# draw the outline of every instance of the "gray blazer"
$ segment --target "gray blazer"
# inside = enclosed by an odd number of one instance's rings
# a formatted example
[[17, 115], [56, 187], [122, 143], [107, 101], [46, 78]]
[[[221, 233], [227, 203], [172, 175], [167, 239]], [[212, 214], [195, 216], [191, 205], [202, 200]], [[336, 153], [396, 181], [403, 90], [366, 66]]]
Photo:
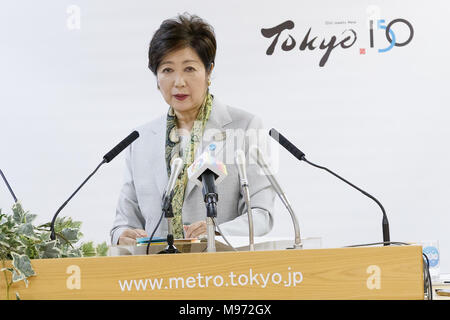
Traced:
[[[249, 145], [268, 143], [265, 139], [267, 132], [263, 131], [262, 123], [259, 118], [245, 111], [222, 104], [214, 96], [212, 110], [203, 135], [203, 139], [195, 153], [196, 158], [212, 143], [216, 144], [215, 157], [226, 165], [228, 174], [225, 178], [217, 187], [219, 198], [217, 210], [217, 219], [220, 229], [225, 235], [242, 236], [248, 235], [248, 218], [246, 206], [240, 186], [237, 168], [234, 162], [235, 152], [238, 148], [245, 152], [247, 161], [247, 172], [248, 176], [255, 236], [261, 236], [269, 232], [273, 225], [273, 219], [271, 213], [274, 205], [275, 193], [268, 180], [260, 171], [256, 164], [251, 162], [248, 155]], [[165, 157], [166, 114], [138, 128], [140, 137], [126, 149], [126, 166], [123, 186], [121, 190], [116, 211], [116, 215], [111, 232], [111, 244], [116, 245], [123, 230], [127, 228], [135, 228], [144, 229], [150, 235], [156, 226], [162, 213], [161, 206], [161, 201], [168, 179]], [[186, 188], [182, 214], [183, 223], [187, 224], [206, 219], [206, 211], [201, 188], [192, 181], [188, 181]], [[167, 220], [163, 218], [154, 237], [162, 237], [167, 235]]]

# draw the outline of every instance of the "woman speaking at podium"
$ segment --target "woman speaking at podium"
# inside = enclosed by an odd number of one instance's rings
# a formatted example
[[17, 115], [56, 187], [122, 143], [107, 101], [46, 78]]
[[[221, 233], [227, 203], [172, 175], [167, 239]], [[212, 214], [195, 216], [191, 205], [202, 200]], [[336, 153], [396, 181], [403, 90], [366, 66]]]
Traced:
[[[112, 245], [133, 245], [138, 237], [146, 237], [155, 229], [162, 213], [161, 204], [162, 195], [168, 181], [172, 160], [178, 157], [182, 158], [184, 166], [177, 180], [172, 203], [174, 216], [173, 221], [173, 231], [175, 239], [185, 238], [194, 238], [206, 234], [206, 211], [201, 188], [188, 179], [187, 169], [209, 144], [213, 143], [218, 146], [216, 157], [226, 164], [228, 175], [217, 187], [219, 198], [217, 209], [217, 220], [221, 230], [226, 235], [243, 236], [248, 235], [248, 218], [239, 180], [237, 168], [234, 162], [234, 152], [245, 138], [235, 132], [256, 132], [263, 128], [259, 118], [243, 110], [231, 107], [219, 101], [209, 90], [211, 75], [214, 68], [216, 49], [216, 41], [213, 28], [197, 16], [185, 14], [163, 22], [152, 38], [149, 49], [149, 69], [156, 75], [157, 87], [169, 107], [166, 114], [138, 128], [140, 136], [126, 151], [126, 166], [124, 184], [120, 193], [115, 218], [111, 232]], [[271, 212], [273, 208], [275, 194], [266, 177], [258, 172], [256, 165], [247, 165], [254, 230], [255, 236], [261, 236], [269, 232], [273, 225]], [[167, 224], [162, 222], [154, 235], [162, 237], [167, 236]], [[247, 164], [249, 163], [248, 147], [244, 142]]]

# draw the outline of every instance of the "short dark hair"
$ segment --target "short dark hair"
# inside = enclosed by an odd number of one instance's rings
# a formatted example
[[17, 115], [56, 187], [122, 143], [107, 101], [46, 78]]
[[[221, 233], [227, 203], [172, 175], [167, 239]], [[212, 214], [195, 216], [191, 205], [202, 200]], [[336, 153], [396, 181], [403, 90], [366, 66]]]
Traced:
[[186, 13], [175, 18], [163, 21], [160, 27], [155, 33], [150, 43], [148, 55], [149, 61], [148, 67], [156, 76], [158, 67], [165, 55], [176, 50], [188, 47], [194, 49], [202, 61], [207, 72], [211, 71], [212, 64], [215, 60], [216, 48], [217, 46], [213, 27], [196, 15], [191, 15]]

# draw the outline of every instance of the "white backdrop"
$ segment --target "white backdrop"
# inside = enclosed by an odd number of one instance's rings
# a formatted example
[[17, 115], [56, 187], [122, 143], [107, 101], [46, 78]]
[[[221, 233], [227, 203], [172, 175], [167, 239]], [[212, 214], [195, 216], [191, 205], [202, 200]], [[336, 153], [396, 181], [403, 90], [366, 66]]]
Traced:
[[[147, 49], [151, 37], [162, 21], [185, 11], [199, 15], [213, 25], [217, 34], [218, 48], [211, 90], [220, 100], [261, 116], [267, 128], [275, 127], [305, 152], [309, 160], [329, 167], [378, 198], [387, 210], [393, 241], [439, 240], [441, 253], [441, 272], [450, 272], [449, 193], [449, 102], [448, 78], [450, 74], [448, 30], [445, 24], [450, 12], [448, 1], [287, 1], [170, 1], [163, 5], [152, 1], [30, 1], [2, 1], [0, 13], [0, 111], [0, 165], [25, 208], [39, 215], [39, 222], [47, 222], [62, 203], [95, 167], [106, 152], [136, 127], [166, 112], [167, 108], [156, 86], [154, 76], [147, 68]], [[284, 150], [280, 150], [278, 177], [297, 213], [303, 237], [321, 236], [325, 247], [382, 241], [380, 209], [372, 201], [325, 172], [300, 163]], [[119, 157], [100, 171], [61, 213], [82, 221], [85, 240], [108, 241], [124, 169], [123, 156]], [[407, 19], [415, 31], [410, 43], [383, 53], [377, 51], [389, 45], [383, 30], [377, 29], [377, 20], [385, 20], [385, 25], [397, 18]], [[358, 35], [356, 41], [349, 49], [335, 48], [324, 66], [318, 66], [325, 50], [298, 50], [309, 28], [317, 47], [324, 38], [326, 44], [334, 34], [339, 41], [351, 35], [350, 28]], [[282, 33], [272, 55], [265, 54], [273, 40], [262, 36], [261, 29], [273, 27], [291, 19], [296, 27]], [[289, 216], [278, 200], [273, 236], [293, 235]], [[391, 27], [399, 43], [406, 41], [410, 32], [404, 23], [397, 23]], [[0, 207], [9, 211], [13, 201], [3, 184], [0, 188]], [[290, 35], [297, 43], [292, 51], [283, 51], [280, 46]], [[374, 20], [374, 48], [369, 47], [369, 20]]]

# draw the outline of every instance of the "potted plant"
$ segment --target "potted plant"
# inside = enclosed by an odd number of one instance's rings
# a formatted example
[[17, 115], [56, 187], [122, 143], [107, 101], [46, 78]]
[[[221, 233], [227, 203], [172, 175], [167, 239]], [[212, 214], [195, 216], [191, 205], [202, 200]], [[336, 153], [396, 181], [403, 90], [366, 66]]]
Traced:
[[[74, 257], [107, 256], [108, 246], [106, 241], [94, 247], [93, 242], [79, 243], [83, 235], [80, 230], [81, 222], [77, 221], [73, 221], [70, 217], [57, 218], [55, 225], [56, 240], [51, 240], [50, 235], [50, 223], [35, 226], [33, 223], [37, 215], [32, 214], [24, 210], [21, 204], [17, 201], [12, 208], [12, 214], [5, 214], [0, 210], [0, 255], [1, 263], [0, 270], [3, 274], [4, 280], [6, 284], [6, 299], [10, 299], [10, 289], [13, 283], [23, 280], [28, 288], [28, 278], [36, 275], [31, 262], [32, 259], [40, 259]], [[16, 299], [20, 298], [16, 291]]]

